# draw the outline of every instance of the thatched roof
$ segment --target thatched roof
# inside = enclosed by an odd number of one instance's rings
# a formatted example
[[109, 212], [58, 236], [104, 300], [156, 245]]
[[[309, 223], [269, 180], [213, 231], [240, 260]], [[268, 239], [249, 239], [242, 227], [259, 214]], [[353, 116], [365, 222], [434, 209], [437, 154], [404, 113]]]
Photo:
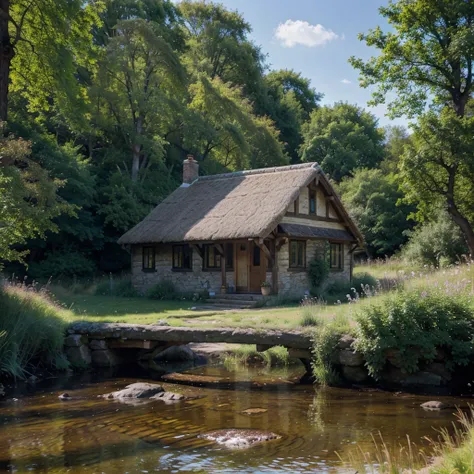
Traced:
[[288, 224], [286, 223], [278, 225], [278, 233], [286, 236], [304, 238], [328, 239], [352, 242], [357, 242], [356, 237], [346, 230], [329, 228], [314, 227], [300, 224]]
[[[118, 239], [120, 244], [162, 243], [169, 242], [196, 242], [254, 238], [265, 238], [275, 229], [285, 214], [289, 206], [299, 195], [301, 190], [320, 174], [326, 185], [331, 186], [316, 163], [303, 164], [200, 177], [189, 186], [181, 186], [162, 202], [142, 221]], [[335, 206], [340, 208], [340, 201], [336, 200]]]

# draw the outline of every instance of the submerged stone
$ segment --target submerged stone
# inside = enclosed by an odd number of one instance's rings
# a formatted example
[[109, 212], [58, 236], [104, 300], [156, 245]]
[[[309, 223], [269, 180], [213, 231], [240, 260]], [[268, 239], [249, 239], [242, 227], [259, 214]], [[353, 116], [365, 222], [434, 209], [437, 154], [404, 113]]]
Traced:
[[152, 400], [159, 400], [164, 402], [167, 404], [172, 404], [186, 399], [186, 398], [183, 394], [179, 394], [171, 392], [164, 391], [159, 393], [155, 395], [150, 398]]
[[429, 401], [420, 405], [423, 409], [435, 411], [439, 411], [445, 409], [447, 409], [453, 407], [449, 404], [439, 401]]
[[248, 429], [223, 429], [214, 431], [201, 435], [200, 438], [215, 442], [220, 445], [233, 449], [244, 449], [263, 442], [280, 439], [281, 436], [272, 432]]
[[247, 415], [256, 415], [264, 413], [268, 411], [267, 409], [259, 408], [251, 408], [249, 409], [244, 410], [240, 413]]
[[143, 383], [135, 383], [127, 386], [121, 390], [102, 395], [100, 397], [108, 399], [139, 399], [150, 398], [159, 393], [164, 391], [163, 387], [157, 384]]

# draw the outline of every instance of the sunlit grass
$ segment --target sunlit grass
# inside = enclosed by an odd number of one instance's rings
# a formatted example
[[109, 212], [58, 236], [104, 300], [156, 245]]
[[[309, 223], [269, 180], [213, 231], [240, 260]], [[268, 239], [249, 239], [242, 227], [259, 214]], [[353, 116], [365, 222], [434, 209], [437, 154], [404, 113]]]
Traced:
[[350, 325], [354, 325], [354, 317], [358, 310], [369, 304], [381, 301], [386, 297], [387, 292], [394, 288], [403, 288], [407, 290], [428, 288], [436, 286], [447, 291], [460, 290], [474, 293], [474, 265], [467, 264], [437, 271], [430, 269], [411, 270], [405, 266], [402, 270], [401, 263], [387, 261], [389, 272], [385, 272], [383, 264], [366, 265], [356, 268], [357, 272], [385, 274], [376, 287], [364, 288], [355, 288], [350, 291], [349, 298], [345, 295], [338, 304], [330, 304], [320, 300], [312, 300], [301, 305], [289, 305], [278, 307], [267, 307], [244, 310], [224, 311], [208, 309], [200, 310], [199, 304], [188, 300], [176, 301], [153, 300], [142, 297], [129, 298], [88, 294], [78, 294], [62, 290], [55, 292], [57, 298], [73, 319], [101, 322], [117, 322], [143, 324], [151, 324], [164, 321], [172, 326], [233, 327], [270, 329], [274, 328], [285, 329], [292, 329], [315, 326], [322, 320], [329, 321], [343, 317], [348, 320]]

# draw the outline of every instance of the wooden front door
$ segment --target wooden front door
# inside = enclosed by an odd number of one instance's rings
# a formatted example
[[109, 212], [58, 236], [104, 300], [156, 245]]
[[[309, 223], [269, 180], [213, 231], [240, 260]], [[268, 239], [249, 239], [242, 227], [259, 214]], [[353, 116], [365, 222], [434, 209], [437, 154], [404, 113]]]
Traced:
[[244, 292], [248, 292], [249, 280], [249, 250], [250, 242], [246, 241], [242, 242], [237, 242], [235, 245], [235, 271], [236, 291], [246, 293]]
[[259, 247], [253, 242], [249, 242], [249, 292], [254, 293], [258, 293], [262, 290], [260, 290], [262, 282], [266, 280], [266, 259], [263, 253]]

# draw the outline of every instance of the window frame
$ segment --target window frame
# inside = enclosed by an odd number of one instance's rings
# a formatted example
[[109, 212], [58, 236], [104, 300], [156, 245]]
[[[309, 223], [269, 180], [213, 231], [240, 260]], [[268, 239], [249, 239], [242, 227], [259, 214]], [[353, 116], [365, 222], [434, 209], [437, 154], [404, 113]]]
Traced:
[[[288, 252], [289, 260], [289, 269], [296, 270], [302, 270], [306, 269], [306, 244], [307, 244], [306, 240], [300, 239], [290, 239], [288, 244], [289, 246], [289, 254]], [[303, 246], [302, 265], [298, 265], [298, 248], [299, 244]], [[296, 264], [292, 264], [292, 243], [296, 243], [297, 247], [296, 248]]]
[[[188, 244], [174, 244], [172, 247], [172, 271], [179, 272], [193, 272], [193, 254], [192, 247]], [[175, 254], [178, 248], [181, 248], [183, 253], [182, 260], [184, 266], [185, 256], [185, 251], [189, 252], [189, 267], [182, 266], [178, 267], [175, 266]]]
[[[156, 272], [156, 250], [154, 246], [146, 245], [147, 246], [142, 246], [142, 271], [145, 272]], [[145, 266], [145, 260], [149, 261], [150, 257], [149, 253], [146, 257], [146, 253], [145, 251], [151, 252], [152, 259], [152, 266]]]
[[[203, 244], [203, 271], [210, 272], [214, 272], [221, 271], [221, 264], [212, 267], [208, 265], [209, 261], [209, 252], [212, 248], [215, 253], [221, 258], [216, 249], [214, 244]], [[233, 271], [234, 251], [233, 242], [223, 244], [226, 257], [226, 271]], [[229, 263], [229, 256], [231, 256], [231, 260]]]
[[[344, 268], [344, 243], [340, 242], [330, 242], [329, 245], [329, 266], [331, 271], [342, 271]], [[338, 251], [338, 260], [337, 266], [333, 266], [333, 246], [337, 246], [339, 250]]]
[[[316, 216], [317, 214], [317, 194], [316, 190], [309, 188], [308, 191], [308, 214], [311, 215]], [[313, 199], [314, 201], [314, 211], [312, 211], [311, 207], [311, 203]]]

